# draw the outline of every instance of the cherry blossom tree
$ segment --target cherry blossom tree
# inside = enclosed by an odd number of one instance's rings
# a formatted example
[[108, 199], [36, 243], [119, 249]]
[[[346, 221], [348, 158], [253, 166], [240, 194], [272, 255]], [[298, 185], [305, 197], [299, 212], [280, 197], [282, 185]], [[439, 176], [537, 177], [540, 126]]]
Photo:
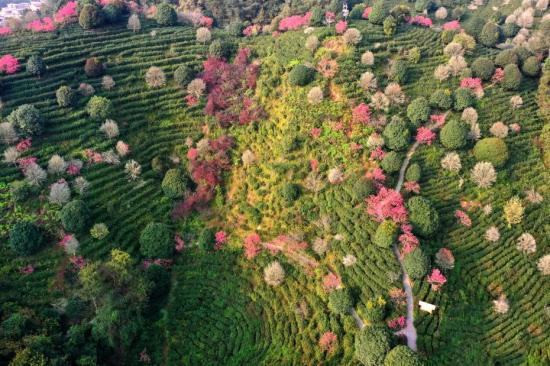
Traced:
[[3, 72], [7, 74], [13, 74], [17, 72], [19, 70], [20, 66], [19, 61], [14, 57], [10, 54], [8, 54], [1, 57], [0, 58], [0, 72]]
[[372, 216], [375, 221], [380, 222], [388, 218], [389, 218], [398, 223], [404, 223], [407, 219], [407, 211], [404, 205], [403, 199], [400, 193], [392, 189], [382, 187], [378, 193], [378, 194], [369, 196], [366, 200], [367, 206], [367, 213]]
[[427, 277], [428, 283], [432, 284], [432, 290], [437, 291], [447, 282], [447, 278], [442, 274], [440, 270], [436, 268], [437, 269], [433, 269], [431, 274]]

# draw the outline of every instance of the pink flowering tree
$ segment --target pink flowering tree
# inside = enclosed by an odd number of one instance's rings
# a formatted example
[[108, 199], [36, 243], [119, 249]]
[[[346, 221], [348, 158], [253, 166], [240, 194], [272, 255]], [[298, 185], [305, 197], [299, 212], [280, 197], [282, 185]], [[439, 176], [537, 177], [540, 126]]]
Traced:
[[335, 14], [332, 12], [326, 12], [325, 15], [325, 22], [330, 26], [335, 20]]
[[30, 30], [34, 32], [51, 32], [55, 30], [56, 28], [52, 18], [48, 17], [46, 17], [42, 19], [38, 19], [31, 22], [26, 25], [26, 29]]
[[55, 23], [67, 23], [78, 20], [77, 19], [78, 14], [77, 9], [77, 1], [69, 1], [55, 13], [54, 18]]
[[176, 234], [174, 237], [175, 244], [175, 248], [178, 253], [182, 252], [183, 251], [185, 247], [185, 243], [183, 239], [179, 236], [181, 235]]
[[319, 345], [322, 351], [325, 351], [330, 354], [331, 353], [335, 351], [337, 344], [337, 338], [336, 334], [330, 331], [326, 331], [328, 332], [323, 333], [319, 341]]
[[456, 210], [455, 213], [455, 217], [459, 220], [460, 224], [466, 227], [471, 227], [472, 223], [472, 222], [468, 214], [465, 212], [461, 210]]
[[491, 80], [492, 83], [495, 84], [500, 83], [504, 78], [504, 72], [502, 68], [496, 68]]
[[227, 237], [227, 233], [224, 231], [219, 231], [215, 233], [215, 244], [214, 248], [215, 250], [219, 250], [222, 249], [223, 245], [227, 243], [228, 238]]
[[368, 179], [370, 179], [375, 181], [379, 183], [384, 182], [386, 179], [386, 177], [382, 169], [378, 167], [375, 168], [366, 173], [365, 177]]
[[430, 18], [418, 15], [419, 16], [414, 16], [409, 19], [409, 24], [417, 25], [427, 27], [431, 27], [433, 24], [432, 20]]
[[344, 33], [347, 30], [348, 26], [347, 22], [343, 20], [342, 20], [337, 23], [336, 24], [335, 29], [336, 27], [336, 32], [340, 34]]
[[406, 324], [406, 318], [403, 316], [399, 316], [401, 317], [398, 317], [388, 321], [388, 327], [395, 330], [399, 330], [405, 328]]
[[461, 80], [460, 88], [466, 88], [472, 90], [477, 97], [481, 98], [484, 94], [482, 83], [480, 78], [465, 78]]
[[356, 123], [365, 125], [369, 123], [371, 116], [371, 111], [369, 106], [364, 103], [362, 103], [353, 109], [352, 113], [353, 121]]
[[373, 160], [382, 160], [385, 156], [386, 154], [382, 148], [383, 147], [377, 146], [372, 152], [371, 150], [370, 159]]
[[447, 282], [447, 278], [443, 275], [439, 269], [435, 268], [436, 269], [433, 269], [431, 274], [429, 275], [427, 279], [429, 281], [427, 282], [431, 284], [433, 291], [437, 291]]
[[366, 7], [362, 15], [363, 20], [364, 19], [368, 19], [370, 15], [370, 14], [372, 11], [372, 7]]
[[459, 31], [461, 30], [461, 26], [459, 21], [457, 20], [452, 20], [454, 21], [447, 22], [442, 25], [442, 29], [445, 30], [455, 30]]
[[308, 12], [302, 16], [298, 15], [291, 16], [285, 18], [280, 21], [278, 30], [281, 31], [295, 30], [309, 24], [312, 13]]
[[402, 253], [406, 254], [411, 252], [418, 247], [420, 243], [418, 239], [412, 232], [412, 226], [409, 224], [403, 224], [401, 227], [402, 233], [398, 239], [402, 247]]
[[378, 193], [378, 194], [369, 196], [366, 200], [367, 206], [367, 212], [376, 222], [381, 222], [388, 218], [389, 218], [398, 223], [402, 223], [407, 221], [407, 211], [404, 205], [403, 198], [400, 193], [392, 189], [382, 187]]
[[327, 291], [331, 291], [335, 289], [340, 288], [342, 285], [341, 278], [337, 275], [331, 272], [329, 273], [323, 277], [323, 286]]
[[13, 30], [10, 28], [6, 26], [2, 27], [0, 27], [0, 37], [3, 36], [7, 36], [13, 33]]
[[431, 145], [435, 139], [436, 138], [436, 134], [429, 128], [423, 127], [419, 127], [417, 130], [416, 141], [420, 143], [420, 144], [424, 144]]
[[418, 194], [420, 193], [420, 185], [417, 183], [419, 182], [415, 182], [409, 181], [411, 182], [405, 182], [404, 184], [404, 188], [406, 192], [412, 192]]
[[17, 72], [20, 68], [20, 65], [18, 60], [10, 54], [8, 54], [1, 57], [0, 58], [0, 72], [2, 72], [8, 74], [13, 74]]
[[250, 260], [252, 259], [260, 253], [261, 249], [261, 240], [259, 235], [255, 233], [252, 233], [247, 236], [244, 241], [245, 257]]
[[16, 146], [16, 150], [19, 152], [25, 152], [29, 149], [31, 148], [32, 142], [31, 138], [26, 138], [28, 139], [21, 140]]
[[441, 114], [439, 115], [432, 115], [430, 116], [430, 120], [433, 124], [435, 127], [440, 128], [444, 126], [446, 118], [446, 116], [445, 114]]

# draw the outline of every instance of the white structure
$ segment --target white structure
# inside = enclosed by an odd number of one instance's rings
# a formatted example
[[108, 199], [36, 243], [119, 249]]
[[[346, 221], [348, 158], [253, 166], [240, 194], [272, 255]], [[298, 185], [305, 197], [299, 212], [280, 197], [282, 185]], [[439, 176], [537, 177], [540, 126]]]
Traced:
[[10, 3], [5, 7], [0, 9], [0, 25], [8, 18], [21, 19], [23, 14], [25, 10], [36, 11], [40, 10], [41, 6], [46, 3], [47, 0], [33, 0], [28, 2], [22, 3]]
[[431, 314], [436, 308], [436, 306], [432, 304], [427, 303], [422, 301], [419, 301], [420, 310], [425, 311]]

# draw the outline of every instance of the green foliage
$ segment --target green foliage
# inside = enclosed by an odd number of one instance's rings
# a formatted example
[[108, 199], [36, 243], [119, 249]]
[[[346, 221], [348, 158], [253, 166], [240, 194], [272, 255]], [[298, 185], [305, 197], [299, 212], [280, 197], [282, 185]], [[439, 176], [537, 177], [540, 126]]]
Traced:
[[422, 55], [421, 50], [419, 47], [414, 47], [407, 51], [407, 60], [413, 64], [418, 64], [418, 63], [420, 60]]
[[497, 54], [497, 55], [495, 59], [495, 65], [502, 67], [505, 67], [506, 65], [513, 64], [518, 64], [519, 61], [517, 53], [512, 49], [506, 49]]
[[417, 127], [421, 124], [428, 121], [430, 110], [429, 104], [426, 98], [422, 97], [417, 97], [408, 105], [407, 110], [407, 116], [414, 126]]
[[482, 56], [474, 60], [471, 66], [474, 76], [479, 77], [481, 80], [486, 81], [490, 80], [495, 70], [494, 62], [490, 59]]
[[89, 77], [97, 77], [102, 75], [104, 71], [103, 63], [101, 61], [98, 57], [91, 57], [86, 60], [84, 68], [85, 74]]
[[36, 76], [42, 76], [46, 69], [46, 66], [41, 56], [36, 55], [32, 55], [28, 60], [26, 65], [26, 69], [29, 74]]
[[371, 180], [365, 179], [362, 177], [357, 177], [354, 180], [352, 192], [355, 197], [356, 201], [362, 202], [365, 199], [374, 192], [373, 184]]
[[404, 267], [409, 276], [413, 279], [420, 279], [427, 274], [429, 267], [429, 260], [427, 256], [423, 252], [420, 248], [416, 248], [411, 252], [405, 255], [403, 262]]
[[522, 75], [517, 65], [513, 64], [509, 64], [504, 67], [504, 77], [502, 81], [503, 87], [508, 90], [518, 90], [522, 81]]
[[101, 121], [106, 119], [110, 115], [112, 108], [112, 104], [110, 100], [104, 97], [98, 96], [93, 96], [89, 101], [86, 107], [87, 112], [91, 118], [97, 121]]
[[366, 5], [364, 4], [356, 4], [352, 9], [349, 14], [349, 18], [352, 19], [362, 19], [362, 16], [366, 7]]
[[509, 155], [506, 143], [502, 139], [494, 137], [490, 137], [479, 140], [474, 147], [473, 152], [476, 160], [481, 161], [487, 161], [492, 163], [496, 168], [503, 167], [508, 159]]
[[324, 13], [320, 6], [316, 6], [311, 9], [310, 26], [318, 27], [323, 25], [324, 17]]
[[29, 104], [25, 104], [18, 107], [18, 108], [11, 112], [7, 119], [16, 129], [19, 135], [23, 136], [28, 137], [41, 134], [43, 129], [43, 125], [44, 121], [40, 112], [34, 105]]
[[387, 352], [389, 352], [391, 344], [391, 340], [389, 332], [385, 326], [386, 325], [373, 325], [364, 328], [359, 332], [355, 339], [355, 358], [361, 362], [364, 366], [377, 366], [382, 364]]
[[60, 216], [61, 222], [64, 228], [68, 231], [73, 233], [77, 233], [81, 232], [86, 229], [90, 216], [90, 212], [88, 208], [84, 202], [80, 200], [73, 200], [65, 205], [60, 212]]
[[381, 296], [378, 296], [371, 298], [367, 301], [366, 305], [365, 318], [369, 324], [374, 324], [379, 323], [383, 321], [386, 314], [387, 307], [386, 306], [387, 304], [385, 299]]
[[167, 3], [162, 3], [157, 6], [157, 11], [155, 19], [159, 25], [164, 26], [171, 26], [176, 24], [177, 18], [175, 10]]
[[395, 6], [390, 10], [390, 14], [396, 19], [398, 23], [400, 23], [404, 22], [407, 18], [411, 16], [411, 10], [409, 6], [402, 4], [400, 4]]
[[214, 39], [209, 47], [209, 55], [218, 58], [222, 59], [229, 60], [232, 54], [234, 49], [234, 45], [230, 42], [219, 39]]
[[454, 109], [457, 111], [461, 111], [465, 109], [474, 105], [476, 101], [476, 97], [471, 89], [467, 88], [457, 88], [454, 93]]
[[328, 300], [328, 307], [333, 313], [338, 314], [343, 316], [348, 314], [350, 309], [353, 305], [352, 297], [350, 291], [346, 287], [341, 289], [337, 289], [333, 290], [329, 293]]
[[467, 21], [462, 24], [463, 28], [465, 29], [466, 33], [475, 38], [479, 39], [481, 34], [484, 27], [488, 20], [481, 16], [472, 16], [467, 18]]
[[421, 361], [417, 353], [413, 351], [408, 347], [404, 345], [398, 345], [389, 352], [386, 357], [384, 361], [384, 366], [421, 366], [425, 365]]
[[443, 30], [441, 33], [441, 40], [444, 45], [451, 43], [458, 32], [455, 30]]
[[372, 10], [370, 14], [368, 19], [370, 23], [381, 25], [386, 17], [387, 17], [389, 13], [385, 5], [385, 1], [379, 0], [378, 0], [372, 5]]
[[282, 198], [288, 203], [292, 203], [298, 199], [300, 195], [301, 191], [299, 186], [297, 184], [291, 183], [285, 183], [281, 188], [280, 193]]
[[304, 86], [310, 83], [314, 78], [315, 74], [315, 70], [304, 65], [298, 64], [293, 68], [289, 74], [289, 82], [293, 85], [300, 86]]
[[488, 21], [482, 29], [479, 39], [482, 44], [488, 47], [494, 47], [498, 42], [501, 36], [501, 32], [500, 27], [496, 24]]
[[44, 355], [40, 353], [35, 352], [29, 348], [24, 348], [16, 353], [15, 357], [13, 359], [9, 364], [9, 366], [45, 366], [49, 365]]
[[405, 176], [405, 180], [409, 182], [417, 182], [420, 180], [421, 174], [421, 168], [419, 164], [417, 163], [413, 163], [412, 165], [411, 163], [407, 169]]
[[236, 20], [232, 22], [227, 26], [227, 31], [230, 35], [235, 37], [239, 37], [243, 36], [243, 31], [244, 27], [243, 23], [239, 20]]
[[90, 234], [94, 239], [101, 240], [105, 238], [109, 235], [109, 230], [106, 224], [102, 223], [97, 223], [91, 228], [90, 233]]
[[384, 248], [391, 248], [397, 238], [398, 234], [398, 225], [394, 221], [390, 220], [384, 220], [378, 227], [375, 233], [374, 237], [373, 242], [377, 245]]
[[164, 224], [151, 222], [142, 230], [139, 238], [140, 246], [140, 253], [147, 258], [164, 258], [166, 259], [171, 258], [173, 252], [172, 237], [169, 228]]
[[393, 150], [400, 151], [404, 150], [408, 147], [410, 140], [411, 134], [408, 125], [405, 121], [400, 118], [395, 118], [395, 116], [385, 128], [382, 135], [383, 135], [386, 146]]
[[506, 23], [502, 28], [502, 32], [505, 37], [509, 38], [513, 38], [519, 32], [520, 28], [519, 26], [514, 23]]
[[540, 74], [541, 68], [541, 64], [537, 57], [536, 56], [532, 56], [527, 58], [524, 62], [522, 66], [522, 70], [525, 75], [531, 77], [536, 77]]
[[182, 197], [187, 190], [186, 184], [187, 184], [186, 180], [183, 175], [181, 171], [177, 169], [169, 169], [166, 173], [162, 182], [162, 189], [165, 195], [169, 198], [174, 199], [180, 197]]
[[409, 212], [409, 221], [413, 227], [413, 231], [419, 235], [426, 237], [434, 234], [439, 227], [439, 215], [437, 211], [429, 200], [420, 196], [414, 196], [407, 201], [407, 208]]
[[513, 49], [518, 58], [518, 64], [522, 64], [530, 57], [534, 56], [533, 52], [526, 47], [524, 46], [518, 46]]
[[112, 24], [116, 23], [121, 20], [123, 9], [120, 7], [116, 5], [111, 3], [112, 4], [107, 4], [103, 9], [103, 13], [107, 22]]
[[31, 194], [32, 192], [31, 188], [26, 181], [21, 181], [17, 180], [10, 183], [10, 191], [11, 195], [16, 202], [22, 202], [26, 200]]
[[87, 30], [99, 27], [103, 22], [103, 16], [102, 12], [100, 8], [94, 5], [90, 4], [86, 4], [82, 9], [79, 16], [79, 23], [82, 28]]
[[467, 143], [467, 139], [469, 130], [467, 125], [463, 122], [457, 119], [452, 119], [445, 124], [440, 133], [440, 139], [443, 146], [451, 150], [455, 150], [464, 147]]
[[38, 251], [42, 245], [43, 241], [43, 237], [39, 229], [32, 223], [28, 221], [18, 221], [12, 228], [9, 235], [9, 246], [17, 255], [24, 256], [32, 255]]
[[407, 78], [408, 68], [407, 62], [403, 60], [398, 60], [393, 63], [392, 63], [390, 67], [388, 76], [391, 80], [401, 84], [405, 83]]
[[389, 151], [391, 152], [386, 153], [381, 163], [381, 166], [386, 172], [391, 174], [400, 170], [403, 159], [402, 155], [397, 152], [393, 151]]
[[58, 88], [56, 92], [56, 96], [57, 102], [60, 107], [69, 107], [73, 105], [76, 99], [76, 95], [74, 91], [69, 87], [65, 85]]
[[[186, 88], [188, 83], [193, 79], [193, 70], [188, 66], [184, 64], [178, 66], [174, 72], [174, 80], [178, 87], [182, 88]], [[213, 41], [211, 45], [213, 44], [217, 40]]]
[[204, 250], [211, 250], [213, 247], [215, 243], [215, 231], [210, 228], [206, 228], [201, 231], [201, 232], [198, 239], [198, 247]]
[[430, 105], [435, 108], [442, 110], [448, 110], [452, 107], [453, 103], [451, 92], [447, 90], [438, 89], [433, 92], [430, 97]]
[[397, 27], [397, 23], [396, 19], [392, 16], [390, 15], [384, 19], [383, 25], [383, 29], [386, 36], [390, 37], [394, 35]]

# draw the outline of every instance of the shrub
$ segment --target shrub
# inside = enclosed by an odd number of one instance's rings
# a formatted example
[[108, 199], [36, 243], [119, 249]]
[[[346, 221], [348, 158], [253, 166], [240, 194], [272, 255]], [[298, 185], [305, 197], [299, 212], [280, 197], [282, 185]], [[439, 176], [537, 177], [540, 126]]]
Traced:
[[345, 288], [340, 289], [336, 289], [330, 292], [328, 298], [328, 307], [333, 313], [338, 314], [343, 316], [348, 314], [350, 309], [353, 305], [352, 297], [350, 291]]
[[323, 25], [324, 15], [324, 13], [320, 6], [316, 6], [311, 9], [311, 15], [309, 23], [310, 26], [318, 27]]
[[301, 191], [300, 193], [300, 188], [297, 184], [291, 183], [287, 183], [282, 186], [280, 193], [282, 197], [287, 203], [291, 203], [295, 201], [299, 198]]
[[361, 59], [361, 63], [364, 65], [370, 66], [374, 65], [374, 54], [370, 51], [366, 51], [362, 54]]
[[541, 64], [536, 56], [529, 56], [524, 62], [522, 66], [522, 70], [525, 75], [532, 77], [536, 77], [540, 74], [541, 68]]
[[352, 193], [356, 201], [360, 201], [361, 202], [365, 199], [370, 195], [374, 193], [374, 189], [372, 181], [365, 179], [361, 177], [357, 177], [357, 178], [353, 180], [353, 186]]
[[500, 27], [496, 24], [491, 22], [487, 22], [483, 28], [479, 37], [480, 42], [484, 45], [488, 47], [494, 47], [500, 39], [501, 33]]
[[75, 101], [76, 97], [76, 94], [70, 87], [66, 86], [61, 86], [56, 92], [56, 96], [57, 102], [60, 107], [69, 107], [73, 105]]
[[187, 189], [186, 182], [183, 176], [181, 171], [177, 169], [171, 169], [166, 172], [161, 185], [163, 191], [166, 196], [172, 199], [178, 198], [183, 196]]
[[474, 76], [479, 77], [482, 81], [489, 81], [494, 73], [495, 68], [494, 64], [490, 58], [484, 57], [479, 57], [472, 63], [471, 68], [473, 72]]
[[4, 145], [9, 145], [15, 143], [19, 139], [17, 135], [16, 131], [14, 127], [11, 123], [7, 122], [3, 122], [1, 123], [0, 124], [0, 142], [6, 144]]
[[116, 23], [121, 19], [122, 13], [122, 8], [116, 5], [111, 3], [103, 7], [103, 12], [105, 19], [107, 22], [112, 24]]
[[32, 55], [28, 60], [26, 66], [26, 71], [32, 75], [39, 76], [43, 75], [46, 69], [46, 65], [41, 57], [36, 55]]
[[40, 248], [43, 242], [43, 237], [39, 229], [32, 223], [28, 221], [18, 221], [12, 228], [10, 231], [9, 240], [9, 246], [17, 255], [26, 256], [36, 253]]
[[305, 46], [309, 51], [314, 52], [318, 48], [319, 44], [319, 40], [317, 36], [314, 35], [310, 35], [306, 40]]
[[502, 138], [508, 137], [509, 127], [502, 122], [498, 121], [493, 124], [489, 130], [491, 134], [495, 137]]
[[391, 64], [388, 77], [389, 76], [390, 80], [394, 81], [400, 84], [402, 84], [406, 82], [407, 77], [408, 67], [407, 63], [403, 60], [398, 60]]
[[50, 186], [50, 191], [48, 199], [50, 203], [55, 204], [62, 205], [66, 203], [70, 200], [71, 194], [70, 188], [65, 180], [60, 181], [55, 183]]
[[428, 236], [434, 233], [439, 226], [439, 216], [436, 210], [432, 205], [430, 201], [425, 198], [418, 196], [416, 196], [409, 199], [407, 203], [407, 208], [409, 211], [409, 220], [412, 225], [415, 232], [422, 236]]
[[495, 167], [499, 168], [504, 166], [507, 160], [509, 155], [506, 143], [502, 139], [494, 137], [485, 138], [477, 142], [473, 150], [474, 155], [477, 161], [486, 161], [492, 163]]
[[404, 150], [408, 147], [410, 140], [411, 134], [409, 129], [407, 123], [400, 118], [393, 118], [390, 122], [385, 128], [382, 135], [383, 135], [385, 143], [390, 149], [398, 151]]
[[365, 10], [366, 6], [365, 4], [355, 4], [349, 14], [349, 18], [352, 19], [362, 19], [362, 16]]
[[157, 6], [157, 10], [155, 19], [158, 24], [162, 26], [172, 26], [176, 24], [177, 18], [175, 10], [167, 3], [162, 3]]
[[463, 122], [457, 119], [452, 119], [445, 124], [440, 133], [440, 139], [443, 146], [451, 150], [455, 150], [464, 147], [466, 144], [469, 130], [467, 125]]
[[360, 43], [362, 39], [362, 35], [360, 31], [355, 28], [351, 28], [346, 30], [342, 37], [345, 43], [349, 45], [356, 45]]
[[110, 115], [112, 107], [111, 101], [104, 97], [97, 96], [93, 96], [89, 101], [86, 107], [87, 112], [92, 119], [99, 121], [106, 119]]
[[88, 77], [98, 77], [102, 75], [104, 71], [103, 63], [101, 62], [99, 58], [95, 57], [91, 57], [93, 58], [88, 58], [85, 63], [84, 69], [85, 73]]
[[92, 227], [90, 231], [90, 235], [94, 238], [98, 240], [101, 240], [107, 237], [109, 233], [109, 230], [106, 224], [102, 223], [97, 223]]
[[315, 74], [315, 70], [304, 65], [300, 64], [294, 67], [289, 74], [289, 82], [293, 85], [300, 86], [304, 86], [310, 83], [313, 79]]
[[112, 90], [115, 86], [116, 84], [113, 78], [109, 75], [104, 75], [106, 76], [103, 76], [101, 84], [102, 86], [105, 90]]
[[197, 99], [201, 97], [206, 89], [206, 85], [204, 81], [202, 79], [198, 78], [193, 80], [188, 84], [187, 89], [188, 94], [195, 97]]
[[[19, 341], [24, 334], [27, 326], [27, 318], [23, 314], [19, 313], [14, 313], [5, 319], [2, 323], [0, 329], [1, 329], [1, 333], [9, 339], [19, 339]], [[22, 366], [26, 364], [22, 362], [20, 365]], [[16, 355], [15, 359], [19, 358]], [[13, 364], [10, 362], [10, 366]], [[37, 365], [40, 366], [40, 364]]]
[[504, 67], [504, 77], [502, 81], [503, 87], [508, 90], [517, 90], [520, 85], [522, 80], [522, 76], [517, 65], [513, 64], [510, 64]]
[[418, 97], [409, 104], [407, 108], [407, 116], [415, 127], [417, 127], [422, 123], [428, 121], [430, 110], [429, 104], [425, 97]]
[[502, 51], [497, 55], [495, 59], [495, 63], [497, 66], [504, 67], [509, 64], [517, 64], [519, 60], [518, 61], [518, 56], [514, 50], [512, 49], [507, 49]]
[[506, 23], [502, 28], [502, 32], [505, 37], [510, 38], [515, 37], [518, 32], [520, 29], [520, 28], [517, 24], [513, 23]]
[[145, 76], [145, 80], [149, 88], [158, 88], [163, 87], [166, 83], [166, 78], [165, 74], [161, 68], [155, 66], [151, 66], [147, 71]]
[[181, 88], [185, 88], [189, 81], [192, 79], [193, 75], [193, 71], [187, 65], [183, 64], [179, 66], [178, 66], [174, 72], [174, 80], [177, 85]]
[[140, 15], [133, 13], [128, 19], [127, 28], [131, 30], [135, 33], [141, 30], [141, 22], [139, 16]]
[[550, 254], [549, 254], [540, 258], [538, 262], [537, 267], [542, 274], [543, 275], [547, 276], [550, 275]]
[[373, 4], [371, 13], [370, 13], [368, 18], [369, 22], [373, 23], [374, 24], [382, 25], [384, 20], [389, 14], [389, 13], [385, 5], [385, 1], [381, 0], [378, 0]]
[[391, 174], [400, 170], [403, 159], [401, 155], [398, 152], [392, 151], [386, 154], [381, 163], [381, 166], [386, 172]]
[[236, 37], [240, 37], [243, 35], [242, 31], [243, 33], [244, 26], [242, 22], [238, 20], [235, 20], [230, 23], [227, 27], [227, 32], [232, 36]]
[[390, 37], [394, 35], [397, 26], [397, 22], [395, 18], [394, 17], [390, 15], [384, 19], [383, 26], [383, 30], [386, 36]]
[[373, 242], [377, 245], [384, 248], [391, 248], [395, 242], [397, 238], [398, 232], [398, 225], [394, 221], [386, 219], [379, 225], [375, 233], [374, 237]]
[[171, 258], [173, 250], [172, 240], [169, 228], [165, 224], [150, 222], [141, 232], [139, 240], [140, 244], [140, 252], [144, 257], [151, 258]]
[[406, 181], [413, 182], [417, 182], [420, 180], [421, 174], [421, 168], [419, 164], [417, 163], [412, 163], [407, 169], [405, 176]]
[[307, 96], [308, 102], [311, 104], [316, 105], [322, 102], [323, 98], [323, 90], [319, 87], [313, 87], [309, 92]]
[[457, 111], [461, 111], [465, 109], [474, 105], [476, 100], [476, 97], [472, 90], [468, 88], [461, 88], [456, 89], [454, 93], [454, 109]]
[[53, 175], [62, 174], [66, 171], [68, 165], [66, 161], [60, 156], [57, 154], [55, 154], [49, 159], [48, 164], [48, 173]]
[[390, 334], [385, 325], [372, 325], [362, 329], [356, 337], [355, 340], [355, 358], [361, 362], [364, 366], [377, 366], [382, 364], [387, 352], [390, 350], [391, 342]]
[[211, 33], [209, 29], [205, 27], [200, 27], [202, 28], [198, 28], [196, 32], [196, 38], [197, 42], [204, 43], [209, 42], [211, 39]]
[[216, 242], [216, 239], [215, 230], [214, 230], [210, 228], [204, 228], [206, 229], [202, 230], [198, 238], [197, 243], [199, 247], [200, 248], [204, 250], [211, 250], [214, 246]]
[[20, 106], [15, 110], [11, 112], [7, 119], [10, 124], [16, 128], [18, 134], [27, 137], [41, 134], [43, 127], [43, 119], [38, 109], [33, 105], [29, 104], [25, 104]]
[[384, 366], [423, 366], [423, 362], [422, 362], [417, 354], [408, 347], [403, 345], [398, 345], [389, 352], [386, 357], [384, 361]]
[[274, 261], [264, 268], [264, 279], [267, 284], [274, 287], [281, 285], [283, 283], [285, 276], [285, 272], [284, 270], [278, 261]]
[[471, 172], [471, 179], [478, 187], [483, 188], [489, 188], [496, 180], [496, 172], [494, 168], [492, 163], [484, 161], [477, 163], [474, 167]]
[[103, 20], [103, 16], [100, 8], [94, 5], [90, 4], [86, 4], [82, 9], [79, 16], [79, 22], [80, 26], [84, 29], [92, 29], [98, 27], [102, 24]]
[[420, 248], [416, 248], [411, 252], [405, 255], [405, 257], [403, 261], [403, 265], [408, 275], [413, 279], [419, 279], [423, 277], [428, 271], [429, 266], [429, 262], [428, 257], [424, 254]]
[[229, 59], [231, 56], [233, 50], [233, 46], [230, 42], [224, 41], [220, 39], [216, 39], [209, 45], [209, 56], [214, 57], [220, 59]]
[[31, 192], [31, 188], [25, 181], [21, 181], [17, 180], [10, 183], [10, 192], [13, 199], [17, 202], [21, 202], [25, 200], [30, 196]]
[[443, 89], [438, 89], [433, 92], [430, 97], [430, 105], [435, 108], [437, 108], [443, 110], [447, 110], [451, 108], [453, 103], [452, 97], [450, 91], [442, 90]]
[[524, 208], [520, 198], [516, 196], [514, 196], [505, 204], [503, 209], [504, 215], [503, 215], [509, 227], [512, 225], [521, 223], [523, 219], [525, 209]]
[[73, 200], [65, 205], [60, 212], [60, 216], [61, 222], [64, 228], [68, 231], [74, 233], [82, 232], [86, 227], [88, 223], [90, 216], [90, 212], [88, 208], [84, 202], [80, 200]]

